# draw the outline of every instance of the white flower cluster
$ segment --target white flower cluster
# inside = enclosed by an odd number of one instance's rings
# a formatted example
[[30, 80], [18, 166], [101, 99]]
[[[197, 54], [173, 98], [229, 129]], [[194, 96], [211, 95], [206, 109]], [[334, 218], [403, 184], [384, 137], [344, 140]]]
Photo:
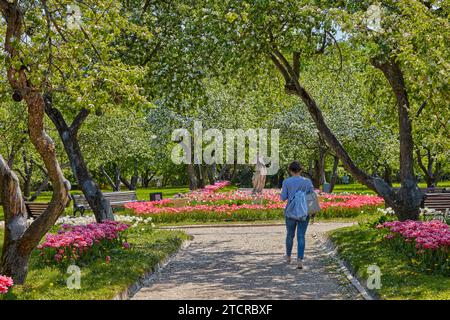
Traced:
[[434, 209], [425, 207], [426, 208], [421, 208], [420, 210], [420, 214], [426, 216], [433, 216], [438, 214], [442, 214], [441, 213]]
[[395, 214], [395, 210], [390, 207], [384, 209], [382, 208], [378, 208], [377, 210], [378, 212], [384, 214], [382, 215], [394, 216]]
[[[120, 215], [116, 215], [114, 220], [130, 224], [134, 228], [141, 224], [151, 225], [152, 229], [156, 226], [152, 223], [152, 217], [146, 218], [138, 217], [134, 216]], [[77, 217], [63, 216], [58, 219], [57, 224], [78, 225], [85, 225], [96, 222], [95, 217], [96, 216], [90, 215], [89, 216]]]
[[148, 225], [150, 224], [153, 229], [155, 226], [153, 222], [152, 224], [152, 219], [151, 217], [145, 218], [133, 216], [122, 215], [118, 215], [114, 217], [117, 219], [115, 220], [122, 222], [131, 224], [131, 227], [137, 227], [140, 223]]
[[96, 222], [95, 217], [90, 215], [87, 216], [77, 217], [63, 216], [58, 219], [56, 224], [78, 225], [85, 225]]

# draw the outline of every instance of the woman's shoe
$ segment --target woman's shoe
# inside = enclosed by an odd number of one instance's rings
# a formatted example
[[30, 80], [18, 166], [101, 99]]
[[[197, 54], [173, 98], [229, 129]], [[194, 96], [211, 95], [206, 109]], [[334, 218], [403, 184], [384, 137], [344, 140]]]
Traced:
[[288, 264], [288, 266], [291, 262], [291, 257], [290, 256], [286, 256], [286, 264]]
[[298, 260], [297, 269], [303, 269], [303, 261], [302, 260]]

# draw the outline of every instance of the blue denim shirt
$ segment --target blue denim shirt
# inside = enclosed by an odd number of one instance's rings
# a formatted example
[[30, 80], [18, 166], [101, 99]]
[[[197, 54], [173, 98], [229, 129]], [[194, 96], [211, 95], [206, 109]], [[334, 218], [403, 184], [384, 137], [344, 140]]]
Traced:
[[282, 187], [282, 191], [280, 197], [282, 201], [288, 200], [288, 204], [294, 197], [296, 192], [300, 190], [304, 191], [307, 194], [314, 192], [314, 188], [312, 183], [310, 179], [299, 176], [290, 177], [283, 181]]

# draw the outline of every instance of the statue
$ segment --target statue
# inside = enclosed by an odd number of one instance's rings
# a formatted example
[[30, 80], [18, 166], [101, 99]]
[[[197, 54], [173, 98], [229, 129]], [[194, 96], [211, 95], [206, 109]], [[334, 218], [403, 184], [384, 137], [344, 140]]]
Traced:
[[262, 157], [258, 157], [255, 169], [255, 172], [252, 179], [253, 185], [252, 195], [255, 196], [260, 199], [260, 202], [262, 202], [262, 195], [266, 180], [267, 173], [267, 169]]

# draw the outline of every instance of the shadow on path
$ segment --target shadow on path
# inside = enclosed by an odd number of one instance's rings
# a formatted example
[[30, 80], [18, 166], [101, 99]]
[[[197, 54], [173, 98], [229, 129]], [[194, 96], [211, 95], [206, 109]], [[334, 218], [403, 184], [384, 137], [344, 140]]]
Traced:
[[313, 226], [309, 228], [307, 243], [305, 270], [296, 270], [295, 259], [291, 265], [286, 265], [283, 258], [284, 250], [284, 227], [261, 227], [229, 228], [185, 229], [195, 237], [192, 244], [186, 249], [181, 252], [159, 273], [154, 276], [149, 286], [141, 289], [133, 299], [288, 299], [355, 299], [360, 298], [358, 293], [339, 272], [335, 263], [322, 252], [311, 237], [317, 228]]

